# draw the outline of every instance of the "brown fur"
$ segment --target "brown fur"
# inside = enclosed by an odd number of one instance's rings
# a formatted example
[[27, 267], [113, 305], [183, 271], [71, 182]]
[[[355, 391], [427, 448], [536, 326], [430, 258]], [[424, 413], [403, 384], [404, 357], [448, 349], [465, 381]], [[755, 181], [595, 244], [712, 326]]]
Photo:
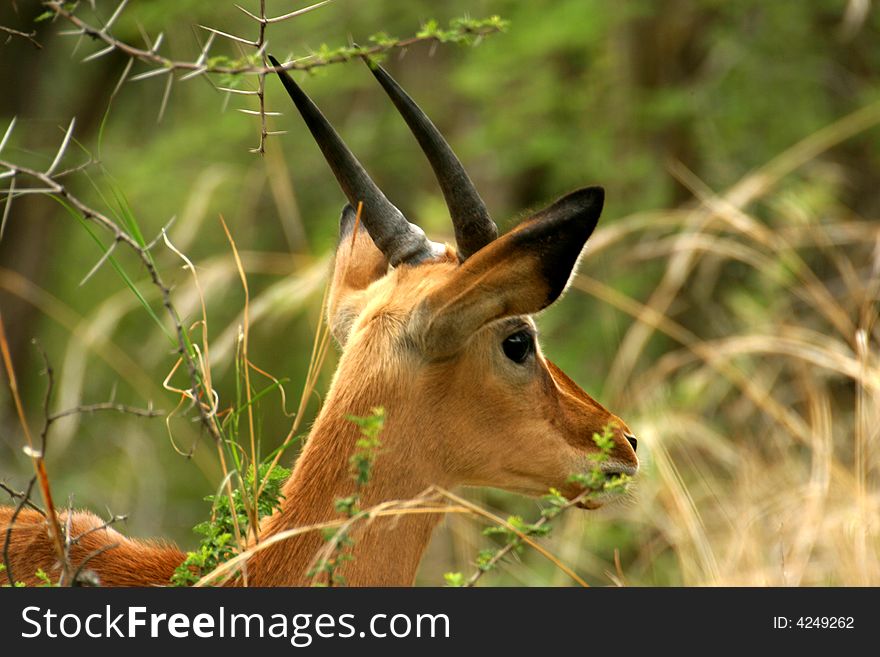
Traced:
[[[69, 522], [71, 537], [80, 537], [70, 546], [69, 555], [73, 575], [80, 566], [98, 573], [102, 586], [157, 586], [167, 585], [175, 567], [185, 559], [183, 553], [172, 545], [158, 541], [140, 541], [129, 539], [111, 528], [97, 529], [105, 523], [89, 512], [74, 512]], [[60, 568], [53, 545], [49, 538], [47, 525], [43, 515], [31, 509], [23, 509], [15, 520], [9, 542], [10, 570], [14, 580], [32, 586], [41, 584], [35, 573], [41, 568], [55, 583], [60, 578]], [[9, 507], [0, 507], [0, 544], [5, 546], [6, 536], [13, 510]], [[59, 520], [63, 527], [68, 525], [67, 513], [60, 515]]]
[[[538, 348], [524, 363], [513, 363], [500, 348], [505, 338], [524, 327], [535, 330], [529, 314], [543, 309], [561, 293], [602, 205], [595, 192], [582, 189], [460, 263], [454, 251], [417, 266], [403, 265], [389, 271], [387, 261], [363, 229], [344, 232], [338, 248], [328, 307], [328, 321], [343, 351], [329, 394], [285, 488], [283, 505], [260, 529], [263, 538], [297, 527], [339, 518], [333, 501], [354, 491], [348, 462], [360, 433], [348, 415], [366, 415], [374, 406], [383, 406], [388, 414], [370, 481], [361, 494], [362, 509], [387, 500], [412, 498], [433, 484], [449, 488], [460, 485], [491, 486], [538, 496], [553, 486], [572, 498], [582, 491], [567, 482], [570, 475], [590, 468], [589, 455], [597, 450], [591, 436], [611, 423], [614, 427], [614, 448], [604, 468], [633, 473], [638, 465], [625, 423], [587, 395], [557, 367], [545, 359]], [[350, 585], [411, 585], [439, 515], [415, 515], [360, 524], [354, 532], [353, 559], [340, 570]], [[72, 553], [75, 565], [103, 544], [120, 544], [89, 563], [107, 585], [147, 585], [164, 583], [184, 556], [171, 546], [128, 540], [113, 530], [91, 533]], [[308, 585], [307, 572], [324, 543], [320, 533], [314, 532], [285, 540], [253, 555], [246, 565], [249, 586]], [[41, 517], [26, 511], [16, 524], [10, 546], [16, 577], [29, 578], [38, 566], [51, 573], [55, 559]], [[75, 514], [73, 536], [100, 522], [90, 514]], [[0, 517], [0, 531], [10, 515], [6, 510]]]

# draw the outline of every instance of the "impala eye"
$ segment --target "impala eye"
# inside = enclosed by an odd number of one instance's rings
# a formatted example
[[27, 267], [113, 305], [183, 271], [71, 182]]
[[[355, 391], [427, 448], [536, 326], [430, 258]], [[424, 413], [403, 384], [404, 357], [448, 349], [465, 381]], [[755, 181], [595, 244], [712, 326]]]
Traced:
[[523, 363], [534, 350], [534, 336], [528, 331], [523, 330], [515, 333], [507, 337], [502, 343], [502, 347], [506, 356], [513, 361], [517, 363]]

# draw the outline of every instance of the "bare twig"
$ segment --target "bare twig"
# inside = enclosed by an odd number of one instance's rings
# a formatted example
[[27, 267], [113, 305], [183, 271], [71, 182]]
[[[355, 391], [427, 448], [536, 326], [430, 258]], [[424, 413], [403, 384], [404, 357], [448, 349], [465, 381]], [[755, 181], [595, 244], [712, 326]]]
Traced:
[[[26, 505], [30, 505], [30, 496], [37, 478], [35, 474], [30, 480], [26, 491], [20, 495], [20, 500], [15, 509], [7, 525], [4, 542], [3, 557], [6, 573], [10, 586], [14, 587], [16, 583], [13, 576], [9, 556], [9, 552], [11, 541], [11, 537], [16, 520], [21, 511]], [[4, 490], [8, 490], [4, 485]]]
[[23, 38], [30, 42], [36, 49], [42, 49], [42, 45], [35, 39], [37, 32], [35, 30], [28, 33], [4, 26], [0, 25], [0, 32], [4, 32], [10, 35], [8, 38], [15, 36]]
[[45, 511], [31, 500], [25, 491], [16, 491], [3, 482], [0, 482], [0, 489], [7, 493], [14, 500], [24, 500], [25, 505], [41, 514], [41, 515], [45, 516]]
[[77, 414], [86, 414], [103, 411], [111, 411], [143, 417], [156, 417], [163, 415], [163, 411], [153, 409], [151, 406], [145, 409], [112, 402], [112, 401], [82, 405], [59, 412], [50, 416], [48, 421], [53, 422], [64, 417]]
[[85, 577], [86, 572], [91, 572], [85, 570], [90, 561], [101, 554], [119, 546], [119, 543], [112, 543], [103, 546], [86, 555], [77, 568], [72, 577], [70, 586], [81, 586], [84, 584], [99, 586], [101, 581], [87, 581]]
[[85, 537], [93, 533], [105, 530], [112, 526], [113, 524], [127, 520], [127, 515], [116, 515], [108, 510], [109, 515], [110, 517], [104, 522], [101, 525], [93, 527], [78, 535], [69, 539], [69, 546], [77, 545], [76, 544]]

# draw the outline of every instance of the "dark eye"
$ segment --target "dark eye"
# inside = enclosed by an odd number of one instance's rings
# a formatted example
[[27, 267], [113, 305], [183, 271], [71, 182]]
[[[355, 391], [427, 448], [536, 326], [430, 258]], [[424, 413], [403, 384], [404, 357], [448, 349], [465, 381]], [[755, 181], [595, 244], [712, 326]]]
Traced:
[[531, 333], [527, 331], [519, 331], [507, 337], [502, 343], [502, 347], [506, 356], [516, 363], [521, 363], [525, 361], [532, 352], [534, 348], [534, 339]]

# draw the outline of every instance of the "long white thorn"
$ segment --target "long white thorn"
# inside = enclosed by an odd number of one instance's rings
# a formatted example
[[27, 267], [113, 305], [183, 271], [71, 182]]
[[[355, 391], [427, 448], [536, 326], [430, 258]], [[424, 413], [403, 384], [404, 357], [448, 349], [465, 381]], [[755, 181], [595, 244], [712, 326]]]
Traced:
[[132, 82], [138, 81], [164, 74], [170, 73], [172, 70], [172, 68], [158, 68], [139, 74], [133, 76], [128, 80]]
[[104, 25], [101, 31], [105, 33], [109, 30], [121, 14], [128, 2], [128, 0], [123, 0], [108, 20]]
[[99, 58], [111, 52], [115, 49], [115, 45], [110, 45], [105, 48], [89, 55], [82, 59], [80, 63], [85, 63]]
[[204, 46], [196, 63], [198, 66], [202, 66], [207, 59], [208, 52], [212, 45], [216, 34], [210, 34]]
[[251, 18], [258, 22], [262, 22], [264, 20], [258, 16], [252, 13], [243, 7], [237, 4], [234, 4], [235, 7], [244, 13]]
[[229, 33], [199, 24], [199, 27], [213, 34], [219, 35], [240, 43], [253, 47], [258, 46], [256, 42], [251, 40], [245, 39]]
[[0, 220], [0, 242], [2, 239], [10, 212], [15, 190], [15, 178], [14, 176], [10, 182], [10, 186], [7, 192], [6, 204], [3, 211], [2, 220]]
[[17, 117], [14, 116], [11, 120], [9, 125], [3, 137], [0, 141], [0, 153], [6, 145], [11, 135], [15, 125]]
[[174, 76], [168, 76], [159, 112], [157, 118], [157, 123], [161, 123], [163, 117], [167, 106], [171, 91], [174, 80]]
[[79, 283], [79, 287], [82, 287], [101, 267], [111, 256], [118, 242], [114, 241], [111, 245], [94, 266], [90, 270]]
[[133, 66], [135, 60], [132, 56], [128, 61], [111, 95], [111, 99], [115, 97], [119, 90], [126, 80]]
[[63, 141], [52, 163], [46, 171], [45, 174], [47, 177], [51, 177], [55, 169], [60, 162], [70, 142], [75, 124], [76, 120], [74, 116], [71, 120]]
[[264, 111], [262, 112], [257, 110], [245, 109], [241, 108], [237, 108], [237, 111], [245, 114], [259, 116], [263, 115], [268, 116], [282, 116], [282, 112]]
[[234, 94], [245, 95], [259, 95], [259, 91], [251, 90], [238, 89], [227, 87], [217, 87], [217, 90], [220, 91]]
[[164, 32], [158, 35], [150, 50], [154, 55], [163, 41], [164, 37]]
[[332, 2], [332, 0], [323, 0], [323, 1], [315, 4], [289, 13], [281, 16], [265, 19], [265, 23], [269, 24], [281, 22], [312, 11]]
[[180, 81], [185, 81], [193, 78], [204, 73], [206, 71], [206, 67], [200, 65], [198, 68], [180, 77]]

